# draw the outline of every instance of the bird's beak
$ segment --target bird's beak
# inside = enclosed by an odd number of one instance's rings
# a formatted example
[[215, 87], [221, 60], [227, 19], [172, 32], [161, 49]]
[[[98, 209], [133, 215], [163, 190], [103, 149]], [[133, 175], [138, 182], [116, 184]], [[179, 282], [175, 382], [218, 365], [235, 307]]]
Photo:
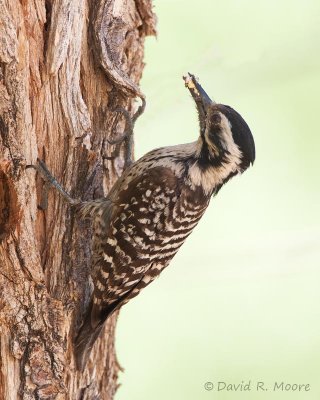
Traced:
[[187, 75], [183, 77], [184, 81], [185, 81], [185, 85], [189, 90], [192, 96], [196, 103], [200, 116], [203, 112], [205, 116], [210, 105], [214, 104], [214, 100], [213, 102], [208, 95], [199, 83], [193, 74], [189, 73]]

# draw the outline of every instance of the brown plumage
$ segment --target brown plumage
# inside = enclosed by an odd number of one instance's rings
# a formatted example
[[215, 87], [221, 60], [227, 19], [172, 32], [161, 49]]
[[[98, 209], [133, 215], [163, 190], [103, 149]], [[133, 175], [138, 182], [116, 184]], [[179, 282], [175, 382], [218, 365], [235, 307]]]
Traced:
[[[92, 203], [84, 204], [82, 210], [83, 215], [90, 212], [94, 219], [95, 228], [94, 249], [95, 264], [94, 269], [94, 286], [93, 299], [84, 324], [76, 341], [76, 351], [79, 367], [83, 368], [87, 357], [104, 321], [115, 310], [126, 303], [156, 278], [169, 263], [202, 216], [210, 200], [210, 196], [199, 187], [192, 188], [183, 182], [182, 174], [183, 169], [177, 168], [176, 173], [169, 166], [161, 165], [167, 163], [167, 157], [163, 157], [163, 149], [150, 153], [131, 167], [110, 193], [108, 197], [109, 201], [97, 202], [94, 208]], [[176, 154], [178, 149], [174, 149], [172, 154]], [[143, 168], [139, 168], [142, 162]]]

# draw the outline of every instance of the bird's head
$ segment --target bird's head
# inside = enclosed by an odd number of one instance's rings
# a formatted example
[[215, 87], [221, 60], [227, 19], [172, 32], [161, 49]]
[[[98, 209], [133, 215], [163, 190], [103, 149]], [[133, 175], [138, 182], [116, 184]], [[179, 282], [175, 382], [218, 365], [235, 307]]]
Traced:
[[223, 163], [236, 162], [236, 172], [240, 173], [247, 169], [255, 161], [255, 146], [253, 137], [249, 127], [240, 114], [231, 107], [213, 102], [193, 75], [189, 74], [184, 77], [185, 85], [189, 90], [195, 102], [199, 116], [200, 128], [201, 148], [199, 151], [199, 159], [203, 158], [203, 163], [208, 163], [218, 166]]

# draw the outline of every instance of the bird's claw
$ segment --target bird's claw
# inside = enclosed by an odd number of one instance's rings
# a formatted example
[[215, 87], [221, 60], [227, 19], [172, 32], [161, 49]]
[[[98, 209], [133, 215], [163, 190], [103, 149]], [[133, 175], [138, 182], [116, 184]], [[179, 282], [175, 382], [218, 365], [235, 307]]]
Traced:
[[145, 98], [141, 98], [142, 104], [138, 108], [134, 115], [131, 117], [129, 112], [125, 109], [121, 107], [116, 108], [113, 112], [122, 114], [125, 119], [125, 128], [123, 133], [117, 136], [112, 139], [107, 139], [108, 143], [116, 146], [110, 157], [105, 155], [104, 159], [112, 160], [119, 156], [120, 152], [121, 145], [124, 141], [125, 145], [125, 163], [124, 168], [126, 169], [132, 162], [133, 135], [134, 131], [134, 127], [137, 120], [143, 113], [145, 109], [146, 103]]
[[39, 172], [45, 182], [42, 191], [41, 203], [37, 207], [42, 210], [47, 210], [48, 200], [48, 193], [50, 186], [55, 187], [66, 200], [72, 205], [76, 205], [80, 203], [80, 200], [74, 199], [66, 192], [54, 177], [49, 170], [46, 165], [41, 159], [37, 159], [37, 165], [27, 165], [26, 168], [32, 168]]

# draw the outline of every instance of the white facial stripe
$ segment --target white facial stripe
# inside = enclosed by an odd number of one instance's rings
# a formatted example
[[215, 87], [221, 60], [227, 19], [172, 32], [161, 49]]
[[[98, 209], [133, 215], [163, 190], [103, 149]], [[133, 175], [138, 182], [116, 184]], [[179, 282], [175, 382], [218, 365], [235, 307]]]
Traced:
[[229, 153], [234, 157], [235, 162], [238, 158], [238, 166], [241, 162], [241, 158], [242, 154], [239, 148], [236, 144], [233, 139], [232, 132], [232, 127], [230, 122], [226, 117], [224, 114], [220, 113], [221, 119], [221, 128], [222, 126], [221, 134], [221, 142], [222, 144]]
[[[223, 182], [225, 178], [229, 176], [231, 172], [236, 172], [241, 162], [242, 154], [239, 148], [234, 141], [232, 136], [231, 125], [229, 121], [223, 113], [219, 113], [221, 118], [221, 130], [219, 133], [221, 142], [227, 153], [225, 157], [225, 161], [218, 167], [211, 166], [205, 169], [200, 169], [197, 161], [189, 168], [189, 178], [192, 187], [197, 186], [202, 186], [206, 194], [210, 194], [213, 188], [217, 186]], [[208, 145], [210, 145], [209, 132], [209, 128], [208, 126], [204, 134]], [[209, 146], [215, 156], [218, 150], [214, 146]]]

